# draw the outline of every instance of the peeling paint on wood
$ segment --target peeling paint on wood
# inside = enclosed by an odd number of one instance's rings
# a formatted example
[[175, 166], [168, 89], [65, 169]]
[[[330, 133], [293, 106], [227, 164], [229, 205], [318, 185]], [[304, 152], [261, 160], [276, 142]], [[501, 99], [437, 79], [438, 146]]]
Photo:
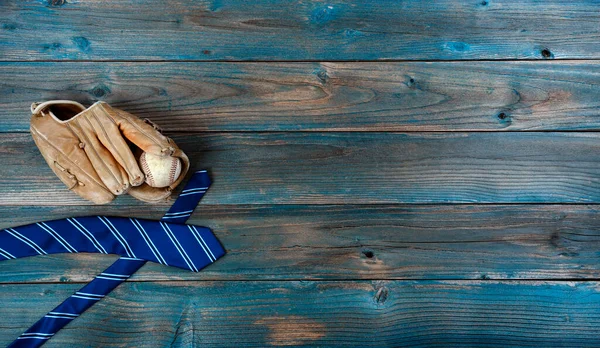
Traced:
[[266, 344], [273, 346], [288, 346], [309, 344], [313, 341], [320, 339], [326, 335], [326, 329], [324, 325], [312, 320], [295, 315], [285, 316], [265, 317], [258, 320], [253, 323], [255, 325], [261, 325], [266, 326], [269, 330], [266, 340]]

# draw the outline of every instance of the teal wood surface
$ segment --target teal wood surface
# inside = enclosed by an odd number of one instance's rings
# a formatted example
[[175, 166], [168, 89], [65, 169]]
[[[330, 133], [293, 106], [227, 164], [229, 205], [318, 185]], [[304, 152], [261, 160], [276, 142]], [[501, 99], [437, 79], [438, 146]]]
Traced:
[[[211, 226], [227, 250], [227, 257], [198, 274], [150, 263], [134, 276], [130, 281], [183, 280], [261, 280], [428, 279], [596, 279], [600, 270], [600, 206], [566, 205], [368, 205], [327, 205], [227, 206], [202, 204], [188, 223]], [[94, 255], [69, 255], [65, 254], [36, 257], [0, 262], [0, 283], [85, 282], [113, 261], [116, 256]], [[104, 214], [159, 219], [167, 208], [139, 205], [133, 206], [80, 207], [14, 207], [0, 206], [0, 228], [54, 218], [95, 214]]]
[[[597, 329], [600, 324], [600, 295], [598, 282], [570, 282], [422, 281], [270, 282], [172, 282], [126, 283], [60, 332], [48, 343], [46, 347], [181, 347], [200, 346], [204, 347], [325, 346], [396, 347], [469, 346], [504, 347], [510, 346], [531, 347], [592, 347], [600, 345], [600, 337]], [[3, 319], [0, 344], [5, 344], [22, 329], [78, 288], [81, 284], [37, 284], [33, 285], [1, 285], [2, 303], [0, 315]], [[27, 302], [18, 300], [27, 297]]]
[[466, 1], [448, 0], [429, 1], [413, 0], [323, 1], [223, 0], [205, 0], [199, 1], [123, 0], [111, 1], [24, 0], [4, 2], [0, 17], [0, 60], [245, 60], [375, 60], [398, 59], [423, 60], [599, 58], [600, 50], [597, 37], [600, 33], [598, 5], [597, 0], [470, 0]]
[[[88, 104], [101, 100], [158, 123], [191, 158], [192, 169], [209, 169], [215, 183], [189, 223], [212, 227], [229, 254], [198, 274], [150, 264], [49, 341], [47, 347], [259, 347], [271, 346], [368, 347], [600, 347], [600, 244], [600, 117], [600, 14], [597, 0], [368, 0], [364, 1], [118, 0], [11, 0], [0, 2], [0, 228], [65, 217], [101, 214], [159, 219], [169, 204], [148, 205], [125, 196], [106, 206], [94, 206], [69, 192], [45, 164], [28, 133], [30, 103], [51, 99], [72, 99]], [[116, 256], [80, 254], [38, 257], [0, 262], [0, 347], [7, 344], [39, 318], [111, 263]]]
[[[600, 134], [580, 132], [426, 133], [332, 133], [290, 133], [199, 133], [174, 135], [173, 139], [190, 157], [192, 170], [209, 169], [214, 177], [214, 184], [203, 200], [206, 204], [349, 204], [426, 203], [600, 203], [600, 157], [594, 155], [600, 151]], [[42, 159], [29, 134], [21, 133], [3, 133], [0, 138], [6, 156], [0, 171], [0, 193], [3, 197], [1, 205], [23, 205], [90, 204], [67, 190]], [[119, 197], [116, 204], [130, 204], [135, 200], [130, 197]], [[13, 189], [16, 182], [22, 190]]]
[[451, 131], [600, 130], [600, 82], [600, 66], [597, 61], [554, 61], [534, 62], [512, 61], [508, 62], [416, 62], [394, 63], [388, 62], [366, 63], [209, 63], [203, 62], [129, 63], [80, 62], [74, 63], [0, 63], [0, 104], [0, 132], [29, 131], [29, 106], [32, 101], [66, 98], [77, 100], [88, 105], [101, 100], [152, 120], [168, 131]]

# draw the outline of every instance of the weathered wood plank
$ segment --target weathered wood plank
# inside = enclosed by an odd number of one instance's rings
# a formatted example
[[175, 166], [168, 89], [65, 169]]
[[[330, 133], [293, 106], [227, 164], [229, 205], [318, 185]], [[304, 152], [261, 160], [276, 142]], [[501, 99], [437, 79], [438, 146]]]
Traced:
[[177, 60], [335, 60], [418, 59], [596, 58], [600, 55], [597, 0], [545, 0], [464, 1], [448, 0], [432, 1], [410, 0], [403, 1], [385, 0], [354, 1], [334, 0], [326, 2], [313, 0], [297, 2], [203, 0], [191, 2], [183, 0], [166, 1], [152, 0], [101, 1], [26, 0], [3, 3], [0, 13], [0, 60], [74, 60], [78, 59]]
[[[208, 168], [214, 177], [214, 185], [205, 198], [206, 204], [352, 204], [417, 203], [600, 203], [600, 145], [598, 133], [548, 133], [542, 132], [526, 133], [510, 132], [506, 133], [230, 133], [179, 134], [173, 138], [191, 159], [193, 169]], [[74, 205], [89, 204], [67, 190], [48, 168], [28, 134], [5, 133], [0, 135], [1, 154], [0, 161], [0, 205]], [[117, 204], [135, 204], [132, 197], [119, 197]]]
[[[131, 279], [135, 281], [162, 280], [209, 280], [372, 279], [596, 279], [600, 271], [600, 206], [557, 205], [395, 206], [211, 206], [202, 204], [189, 222], [211, 227], [229, 252], [223, 259], [199, 273], [188, 272], [155, 264], [148, 264]], [[115, 256], [87, 255], [53, 255], [0, 262], [0, 282], [86, 282], [114, 261]], [[144, 217], [159, 219], [166, 207], [146, 206], [122, 207], [111, 205], [100, 207], [0, 207], [0, 228], [64, 217], [97, 214]]]
[[97, 100], [103, 100], [143, 117], [149, 117], [168, 131], [324, 131], [333, 130], [358, 131], [530, 130], [600, 130], [600, 63], [593, 61], [542, 62], [332, 63], [85, 63], [0, 63], [0, 131], [26, 131], [29, 127], [29, 106], [31, 102], [53, 99], [74, 99], [89, 105]]
[[[402, 282], [355, 282], [198, 282], [126, 283], [60, 332], [48, 343], [47, 347], [86, 346], [116, 347], [131, 346], [140, 347], [195, 346], [210, 347], [281, 346], [285, 345], [390, 347], [473, 346], [499, 347], [514, 346], [590, 347], [600, 345], [598, 330], [600, 323], [599, 282], [494, 282], [490, 281]], [[34, 285], [0, 285], [0, 315], [3, 319], [0, 325], [0, 344], [7, 344], [44, 313], [77, 289], [77, 284], [38, 284]]]

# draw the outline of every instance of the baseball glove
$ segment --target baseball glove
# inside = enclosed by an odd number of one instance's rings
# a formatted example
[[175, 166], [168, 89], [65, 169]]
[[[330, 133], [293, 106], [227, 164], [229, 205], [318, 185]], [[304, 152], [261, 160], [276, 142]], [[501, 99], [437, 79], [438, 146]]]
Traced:
[[[63, 100], [55, 100], [42, 103], [34, 103], [31, 108], [32, 114], [30, 129], [33, 138], [41, 153], [53, 171], [69, 189], [86, 199], [98, 204], [104, 204], [113, 200], [115, 196], [127, 193], [138, 199], [149, 202], [158, 202], [167, 199], [172, 191], [183, 179], [189, 169], [189, 160], [171, 139], [165, 136], [153, 124], [144, 121], [129, 113], [113, 108], [105, 102], [98, 102], [87, 108], [78, 102]], [[165, 188], [154, 188], [144, 183], [144, 175], [134, 154], [145, 152], [160, 156], [171, 156], [179, 158], [182, 164], [181, 174], [173, 184]]]

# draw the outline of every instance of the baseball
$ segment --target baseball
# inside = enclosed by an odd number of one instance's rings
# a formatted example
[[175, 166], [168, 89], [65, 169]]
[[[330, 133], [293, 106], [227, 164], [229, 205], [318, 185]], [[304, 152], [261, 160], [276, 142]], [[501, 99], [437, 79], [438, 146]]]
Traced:
[[158, 156], [145, 152], [140, 156], [139, 163], [141, 168], [145, 176], [145, 181], [149, 186], [159, 188], [166, 187], [172, 184], [180, 175], [182, 167], [180, 160], [178, 158], [169, 156]]

